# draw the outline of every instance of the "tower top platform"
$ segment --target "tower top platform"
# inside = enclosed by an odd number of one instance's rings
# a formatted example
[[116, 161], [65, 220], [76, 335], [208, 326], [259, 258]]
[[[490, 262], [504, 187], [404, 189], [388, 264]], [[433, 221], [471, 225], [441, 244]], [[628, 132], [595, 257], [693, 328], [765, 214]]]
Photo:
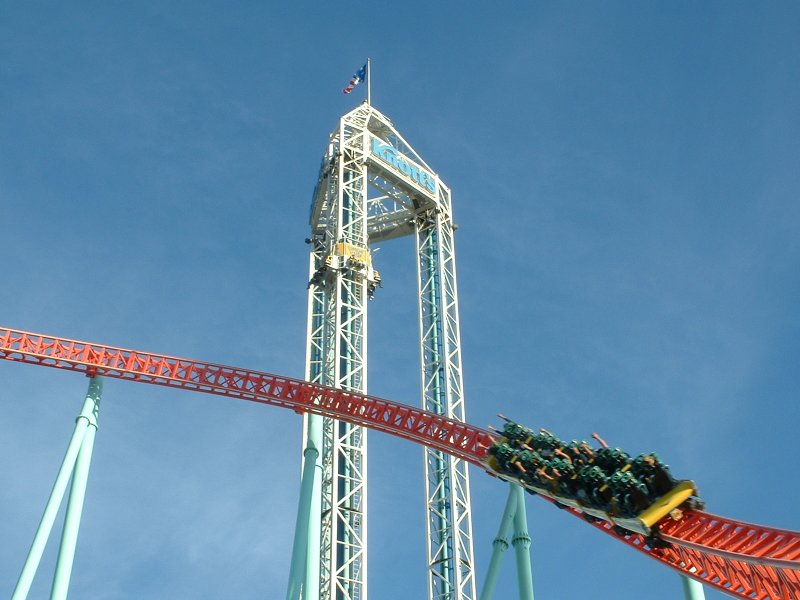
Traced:
[[[341, 117], [338, 128], [331, 133], [327, 149], [322, 159], [318, 179], [313, 196], [310, 214], [311, 233], [324, 232], [326, 224], [325, 217], [332, 192], [343, 178], [366, 177], [368, 185], [368, 226], [370, 243], [412, 234], [414, 230], [414, 220], [432, 209], [445, 214], [449, 220], [451, 214], [450, 191], [437, 174], [415, 149], [408, 143], [388, 117], [366, 102]], [[345, 160], [336, 161], [341, 154]]]

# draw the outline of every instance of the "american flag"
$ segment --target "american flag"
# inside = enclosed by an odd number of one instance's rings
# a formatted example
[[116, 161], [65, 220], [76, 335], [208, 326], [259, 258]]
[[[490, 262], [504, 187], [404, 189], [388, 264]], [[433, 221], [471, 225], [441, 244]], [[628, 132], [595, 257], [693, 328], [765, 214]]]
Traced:
[[355, 86], [365, 80], [367, 75], [367, 64], [364, 64], [353, 76], [348, 85], [343, 89], [343, 93], [347, 94], [351, 93]]

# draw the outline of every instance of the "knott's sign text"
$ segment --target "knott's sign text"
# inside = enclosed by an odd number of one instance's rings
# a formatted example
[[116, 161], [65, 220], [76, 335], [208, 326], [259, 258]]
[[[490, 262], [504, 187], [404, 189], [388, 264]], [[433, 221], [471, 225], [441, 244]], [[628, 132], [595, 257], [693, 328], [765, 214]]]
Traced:
[[436, 190], [436, 182], [434, 176], [404, 157], [395, 148], [388, 144], [383, 143], [379, 138], [372, 137], [372, 141], [371, 152], [383, 162], [392, 167], [395, 171], [419, 185], [435, 196]]

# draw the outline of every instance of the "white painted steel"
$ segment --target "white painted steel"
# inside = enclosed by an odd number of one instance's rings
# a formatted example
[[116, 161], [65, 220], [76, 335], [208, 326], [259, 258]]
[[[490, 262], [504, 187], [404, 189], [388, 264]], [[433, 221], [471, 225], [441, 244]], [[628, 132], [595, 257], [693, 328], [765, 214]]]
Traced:
[[[428, 211], [417, 220], [418, 281], [419, 285], [423, 408], [461, 421], [465, 420], [453, 230], [452, 216], [441, 207], [449, 205], [449, 190], [440, 185], [440, 192], [446, 193], [436, 208]], [[440, 600], [475, 598], [475, 587], [469, 482], [467, 463], [438, 451], [425, 448], [425, 462], [429, 559], [429, 599]]]
[[[420, 309], [420, 343], [423, 408], [464, 421], [464, 407], [452, 216], [449, 190], [382, 113], [365, 103], [341, 118], [338, 129], [331, 134], [314, 193], [311, 209], [311, 254], [306, 378], [310, 381], [366, 393], [367, 341], [366, 301], [381, 283], [368, 251], [370, 244], [412, 234], [417, 238]], [[367, 450], [365, 429], [325, 418], [323, 429], [321, 505], [312, 508], [311, 518], [320, 522], [320, 598], [326, 600], [365, 600], [367, 596]], [[472, 538], [467, 463], [439, 452], [425, 450], [426, 521], [428, 525], [428, 584], [430, 600], [471, 600], [475, 598]], [[381, 156], [373, 151], [374, 141], [390, 147]]]

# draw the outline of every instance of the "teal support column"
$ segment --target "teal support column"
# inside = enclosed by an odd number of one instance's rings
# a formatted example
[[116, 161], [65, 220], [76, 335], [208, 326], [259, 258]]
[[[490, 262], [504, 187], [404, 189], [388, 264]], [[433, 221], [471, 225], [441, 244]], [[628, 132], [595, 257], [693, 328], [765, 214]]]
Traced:
[[691, 578], [685, 576], [681, 576], [685, 599], [686, 600], [705, 600], [704, 590], [701, 583]]
[[493, 550], [483, 587], [478, 600], [492, 600], [496, 585], [502, 557], [509, 546], [509, 536], [511, 532], [514, 521], [514, 517], [516, 509], [517, 497], [514, 491], [515, 484], [509, 484], [509, 493], [508, 497], [497, 536], [493, 542]]
[[[317, 457], [313, 470], [314, 475], [312, 488], [306, 549], [307, 553], [306, 560], [305, 579], [303, 587], [303, 600], [320, 600], [320, 559], [322, 520], [322, 476], [323, 470], [321, 459]], [[309, 442], [321, 449], [323, 441], [323, 417], [316, 415], [309, 415]]]
[[75, 466], [70, 493], [66, 510], [64, 525], [51, 594], [51, 600], [66, 600], [73, 564], [84, 501], [95, 436], [97, 429], [97, 421], [102, 391], [102, 379], [98, 377], [93, 377], [90, 382], [86, 400], [92, 403], [91, 411], [87, 414], [81, 413], [79, 419], [87, 420], [87, 425]]
[[493, 542], [493, 551], [483, 588], [478, 600], [492, 600], [494, 593], [502, 557], [509, 545], [508, 538], [513, 526], [514, 534], [512, 540], [515, 552], [519, 596], [520, 600], [534, 600], [530, 555], [529, 551], [531, 543], [531, 539], [528, 533], [524, 493], [522, 487], [514, 484], [509, 484], [509, 494], [497, 536]]
[[[317, 462], [320, 452], [310, 438], [304, 452], [303, 469], [300, 496], [295, 531], [286, 600], [300, 600], [308, 563], [309, 533], [309, 523], [311, 513]], [[321, 419], [314, 415], [308, 415], [309, 427], [313, 426], [312, 421]]]
[[92, 395], [92, 384], [100, 378], [95, 377], [92, 381], [80, 414], [76, 421], [75, 427], [53, 487], [16, 586], [10, 600], [25, 600], [27, 597], [60, 506], [68, 483], [74, 469], [79, 452], [91, 418], [96, 415], [97, 405], [100, 400]]
[[520, 600], [534, 600], [530, 553], [531, 539], [528, 533], [524, 493], [523, 489], [518, 486], [512, 486], [513, 492], [517, 498], [514, 519], [514, 535], [512, 541], [515, 551], [518, 581], [519, 595]]

